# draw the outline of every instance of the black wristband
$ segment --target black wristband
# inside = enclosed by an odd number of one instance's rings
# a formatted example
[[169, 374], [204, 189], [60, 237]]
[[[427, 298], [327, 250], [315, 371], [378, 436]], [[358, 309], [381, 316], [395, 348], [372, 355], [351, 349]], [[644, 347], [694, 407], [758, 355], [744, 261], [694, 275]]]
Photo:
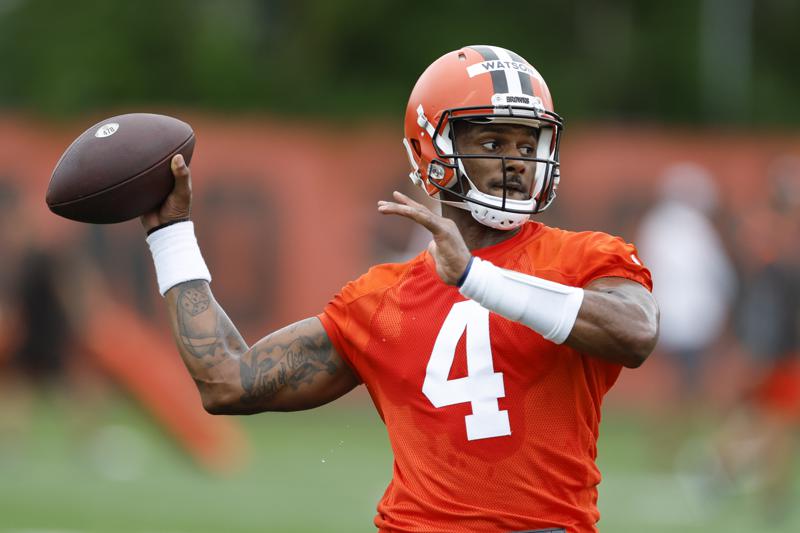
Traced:
[[469, 261], [464, 271], [461, 276], [457, 282], [456, 287], [461, 288], [466, 279], [470, 271], [474, 258], [474, 256], [471, 256]]
[[159, 230], [177, 223], [189, 221], [191, 219], [187, 217], [180, 219], [174, 220], [164, 223], [152, 228], [147, 231], [146, 235], [149, 236], [153, 233]]

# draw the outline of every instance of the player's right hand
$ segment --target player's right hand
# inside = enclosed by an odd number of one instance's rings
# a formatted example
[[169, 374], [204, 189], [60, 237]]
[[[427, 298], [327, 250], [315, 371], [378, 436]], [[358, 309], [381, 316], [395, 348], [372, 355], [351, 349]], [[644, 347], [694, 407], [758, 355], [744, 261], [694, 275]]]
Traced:
[[171, 170], [175, 180], [174, 188], [159, 208], [140, 217], [141, 222], [146, 231], [161, 225], [180, 220], [188, 220], [190, 216], [192, 197], [190, 168], [186, 165], [183, 155], [177, 154], [171, 160]]

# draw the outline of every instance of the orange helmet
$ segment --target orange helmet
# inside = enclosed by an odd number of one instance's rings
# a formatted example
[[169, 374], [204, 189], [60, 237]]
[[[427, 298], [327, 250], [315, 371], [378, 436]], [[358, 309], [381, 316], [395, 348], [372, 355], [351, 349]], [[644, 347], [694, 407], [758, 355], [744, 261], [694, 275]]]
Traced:
[[[545, 210], [554, 198], [559, 179], [559, 145], [564, 122], [554, 111], [551, 96], [545, 81], [532, 65], [514, 52], [494, 46], [468, 46], [444, 55], [431, 64], [419, 78], [410, 96], [406, 112], [404, 142], [412, 168], [410, 179], [437, 200], [441, 191], [448, 191], [463, 201], [454, 204], [472, 211], [476, 219], [498, 229], [509, 229], [523, 223], [530, 215]], [[479, 123], [501, 122], [526, 125], [538, 129], [539, 134], [535, 157], [513, 158], [536, 162], [530, 200], [523, 201], [502, 197], [490, 196], [477, 190], [467, 176], [462, 161], [468, 154], [458, 154], [455, 149], [453, 121], [466, 120]], [[502, 160], [504, 169], [506, 157], [495, 155], [481, 155], [487, 158]]]

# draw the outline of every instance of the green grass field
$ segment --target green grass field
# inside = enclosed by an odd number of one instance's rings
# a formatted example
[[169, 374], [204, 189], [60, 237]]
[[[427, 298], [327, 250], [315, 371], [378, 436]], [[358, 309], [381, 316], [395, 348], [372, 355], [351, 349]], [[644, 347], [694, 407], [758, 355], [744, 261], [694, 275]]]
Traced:
[[[16, 434], [0, 433], [0, 531], [33, 533], [82, 532], [192, 533], [217, 532], [373, 532], [372, 515], [391, 473], [391, 457], [381, 421], [370, 407], [332, 406], [304, 413], [258, 415], [241, 419], [252, 441], [254, 455], [246, 469], [228, 478], [215, 477], [198, 470], [135, 405], [122, 398], [113, 398], [90, 417], [92, 423], [77, 423], [59, 401], [37, 402], [26, 431]], [[703, 532], [800, 531], [800, 512], [796, 511], [778, 526], [766, 527], [756, 502], [742, 494], [730, 494], [713, 502], [700, 499], [680, 481], [669, 465], [659, 466], [653, 455], [653, 438], [646, 435], [647, 423], [634, 417], [606, 413], [600, 444], [600, 465], [605, 477], [600, 489], [602, 532]]]

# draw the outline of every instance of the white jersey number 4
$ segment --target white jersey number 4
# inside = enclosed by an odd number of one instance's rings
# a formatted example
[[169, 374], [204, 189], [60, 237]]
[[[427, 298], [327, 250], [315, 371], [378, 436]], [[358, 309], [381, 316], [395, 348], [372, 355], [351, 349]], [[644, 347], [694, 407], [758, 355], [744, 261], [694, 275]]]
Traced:
[[[471, 299], [453, 305], [445, 320], [437, 337], [428, 363], [422, 391], [436, 408], [470, 402], [473, 414], [465, 416], [467, 439], [474, 440], [511, 435], [508, 412], [499, 408], [497, 399], [505, 396], [503, 374], [494, 371], [489, 332], [489, 311]], [[447, 379], [454, 361], [457, 344], [466, 331], [467, 376], [455, 379]]]

